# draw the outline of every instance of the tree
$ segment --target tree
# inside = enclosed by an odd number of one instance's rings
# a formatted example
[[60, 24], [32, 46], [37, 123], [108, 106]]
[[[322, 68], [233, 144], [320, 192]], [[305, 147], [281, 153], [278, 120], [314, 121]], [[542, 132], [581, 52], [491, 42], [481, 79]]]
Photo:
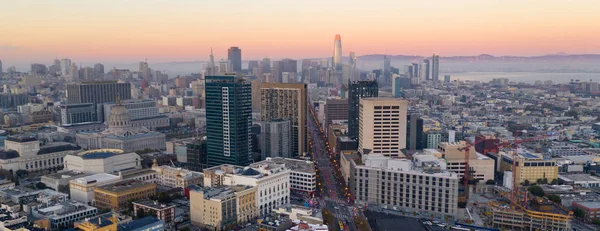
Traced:
[[490, 179], [486, 181], [486, 185], [495, 185], [495, 181], [492, 179]]
[[548, 199], [558, 204], [560, 204], [562, 200], [561, 199], [558, 195], [554, 194], [552, 194], [548, 196]]
[[593, 220], [592, 219], [592, 224], [596, 225], [600, 225], [600, 219], [596, 218]]
[[542, 184], [543, 182], [543, 180], [541, 179], [537, 179], [536, 182], [538, 184]]
[[26, 170], [20, 169], [21, 170], [17, 170], [16, 173], [17, 176], [20, 177], [26, 176], [28, 173]]
[[548, 184], [548, 179], [547, 178], [543, 178], [542, 181], [543, 184]]
[[530, 184], [531, 183], [527, 180], [526, 180], [522, 183], [524, 187], [525, 186], [529, 186]]
[[539, 186], [537, 185], [532, 186], [528, 187], [528, 191], [532, 194], [536, 196], [542, 197], [545, 194], [543, 189]]
[[190, 228], [188, 227], [182, 227], [184, 228], [180, 228], [179, 231], [190, 231]]
[[558, 179], [553, 179], [551, 182], [552, 185], [557, 185], [558, 183]]
[[46, 189], [47, 187], [44, 183], [40, 182], [39, 182], [35, 184], [35, 187], [38, 189]]
[[137, 219], [140, 219], [145, 217], [146, 215], [145, 210], [141, 208], [137, 210]]
[[578, 218], [583, 218], [585, 216], [585, 212], [581, 209], [580, 208], [576, 208], [572, 211], [574, 212], [574, 216]]

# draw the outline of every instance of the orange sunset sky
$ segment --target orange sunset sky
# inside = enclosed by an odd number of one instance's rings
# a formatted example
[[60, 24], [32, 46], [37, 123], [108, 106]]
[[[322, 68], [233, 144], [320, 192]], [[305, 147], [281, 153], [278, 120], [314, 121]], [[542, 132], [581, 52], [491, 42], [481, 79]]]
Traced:
[[298, 58], [329, 57], [332, 53], [334, 34], [341, 34], [344, 57], [352, 50], [358, 55], [371, 54], [395, 54], [428, 55], [435, 52], [443, 56], [488, 54], [499, 55], [540, 55], [560, 52], [573, 53], [600, 53], [600, 1], [524, 0], [430, 0], [426, 1], [376, 0], [142, 0], [0, 0], [0, 59], [5, 63], [28, 63], [35, 62], [50, 63], [52, 59], [67, 57], [79, 62], [110, 61], [137, 61], [147, 58], [154, 61], [180, 61], [207, 60], [212, 46], [217, 59], [225, 57], [228, 46], [240, 46], [244, 60], [268, 57], [275, 59], [287, 57]]

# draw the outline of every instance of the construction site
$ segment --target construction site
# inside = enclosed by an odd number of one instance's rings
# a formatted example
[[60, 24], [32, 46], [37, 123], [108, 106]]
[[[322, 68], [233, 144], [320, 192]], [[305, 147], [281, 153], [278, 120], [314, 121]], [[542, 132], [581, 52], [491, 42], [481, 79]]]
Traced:
[[[484, 140], [477, 140], [458, 149], [465, 152], [465, 169], [471, 170], [465, 172], [464, 177], [463, 192], [459, 201], [463, 201], [467, 202], [467, 207], [476, 204], [487, 218], [487, 225], [503, 230], [533, 230], [556, 231], [564, 231], [571, 230], [570, 223], [573, 214], [570, 210], [543, 197], [535, 196], [528, 192], [526, 187], [521, 186], [521, 180], [524, 174], [521, 168], [526, 158], [519, 154], [519, 144], [544, 139], [544, 137], [532, 137], [525, 139], [519, 139], [515, 136], [515, 140], [501, 142], [495, 141], [494, 146], [498, 147], [497, 151], [504, 150], [507, 155], [512, 155], [510, 166], [506, 169], [504, 180], [504, 186], [490, 185], [486, 191], [485, 196], [488, 199], [483, 203], [473, 203], [473, 200], [469, 200], [469, 188], [472, 184], [473, 174], [469, 164], [470, 148], [477, 145]], [[500, 158], [496, 161], [502, 162]]]

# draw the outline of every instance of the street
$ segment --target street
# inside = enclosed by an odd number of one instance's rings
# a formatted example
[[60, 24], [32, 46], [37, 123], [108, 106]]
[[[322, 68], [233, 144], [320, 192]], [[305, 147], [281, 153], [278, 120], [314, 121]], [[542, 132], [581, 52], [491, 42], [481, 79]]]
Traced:
[[339, 171], [339, 163], [332, 161], [331, 155], [333, 155], [325, 143], [326, 136], [325, 138], [322, 128], [318, 126], [311, 108], [311, 113], [308, 124], [310, 137], [312, 142], [313, 159], [316, 163], [319, 175], [322, 177], [323, 181], [320, 204], [324, 207], [321, 208], [332, 212], [336, 226], [340, 221], [343, 225], [343, 230], [357, 230], [353, 222], [353, 211], [358, 211], [357, 215], [362, 216], [362, 213], [355, 208], [350, 201], [349, 191], [342, 179], [336, 179], [334, 171]]

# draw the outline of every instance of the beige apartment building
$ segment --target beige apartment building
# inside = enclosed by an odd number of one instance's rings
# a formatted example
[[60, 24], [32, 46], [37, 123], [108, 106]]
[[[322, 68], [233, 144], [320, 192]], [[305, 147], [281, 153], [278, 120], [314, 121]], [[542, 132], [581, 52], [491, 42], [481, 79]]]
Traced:
[[406, 148], [407, 111], [407, 101], [394, 98], [361, 98], [359, 105], [359, 151], [363, 154], [381, 154], [385, 156], [404, 156], [401, 150]]
[[307, 97], [307, 88], [306, 84], [287, 83], [269, 83], [263, 82], [261, 85], [261, 102], [260, 107], [261, 117], [261, 121], [269, 121], [275, 119], [287, 119], [291, 120], [292, 132], [292, 156], [302, 156], [306, 155], [307, 149], [307, 110], [308, 106]]
[[[466, 146], [466, 142], [462, 141], [460, 142], [441, 142], [438, 146], [438, 150], [441, 154], [442, 158], [446, 159], [448, 172], [449, 170], [458, 174], [460, 178], [464, 178], [465, 168], [465, 153], [464, 149]], [[471, 176], [475, 179], [483, 183], [490, 179], [494, 180], [494, 160], [475, 151], [475, 146], [469, 148], [469, 167], [471, 171]]]
[[238, 223], [247, 223], [257, 218], [258, 214], [258, 208], [256, 198], [257, 188], [252, 186], [237, 185], [233, 186], [223, 186], [210, 188], [196, 187], [190, 190], [190, 218], [192, 224], [216, 231], [226, 230], [228, 226]]

